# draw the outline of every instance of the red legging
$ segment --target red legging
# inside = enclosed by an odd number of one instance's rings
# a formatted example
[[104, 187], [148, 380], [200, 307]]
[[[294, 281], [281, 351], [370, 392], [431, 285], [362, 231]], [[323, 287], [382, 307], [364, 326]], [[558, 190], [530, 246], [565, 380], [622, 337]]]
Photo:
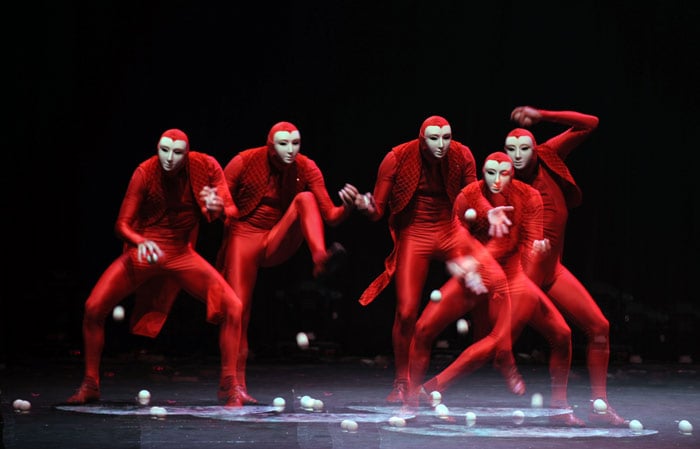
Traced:
[[555, 268], [553, 277], [543, 286], [543, 290], [562, 313], [578, 327], [584, 331], [588, 340], [587, 349], [587, 364], [591, 385], [591, 398], [603, 398], [607, 403], [607, 375], [609, 359], [609, 323], [593, 298], [575, 276], [559, 262]]
[[116, 305], [127, 296], [135, 291], [137, 287], [155, 276], [166, 275], [174, 279], [188, 293], [206, 303], [220, 296], [224, 317], [220, 325], [219, 345], [221, 353], [222, 375], [235, 375], [234, 364], [239, 345], [241, 304], [234, 292], [217, 271], [190, 246], [176, 248], [160, 245], [166, 255], [155, 265], [137, 261], [137, 248], [132, 248], [115, 260], [104, 272], [93, 289], [85, 304], [85, 313], [83, 323], [83, 332], [85, 352], [85, 375], [94, 379], [99, 384], [99, 371], [105, 336], [105, 319]]
[[234, 222], [227, 243], [224, 277], [241, 299], [243, 310], [239, 351], [236, 363], [237, 382], [246, 387], [246, 365], [249, 349], [247, 332], [251, 314], [253, 293], [259, 268], [279, 265], [290, 258], [299, 248], [304, 238], [308, 244], [314, 263], [318, 263], [325, 254], [324, 224], [317, 202], [312, 192], [300, 192], [294, 199], [282, 218], [268, 230], [255, 227], [244, 221]]
[[434, 222], [421, 222], [401, 231], [397, 243], [395, 280], [396, 298], [396, 305], [394, 321], [392, 331], [392, 339], [395, 364], [395, 380], [407, 380], [409, 376], [409, 352], [419, 311], [423, 298], [423, 291], [430, 267], [431, 261], [446, 261], [458, 246], [458, 242], [453, 231], [452, 222], [448, 220]]
[[512, 352], [510, 336], [511, 301], [507, 289], [504, 275], [502, 281], [498, 281], [497, 273], [491, 273], [491, 280], [481, 272], [485, 284], [489, 290], [488, 294], [476, 295], [467, 290], [457, 278], [451, 278], [441, 287], [442, 299], [438, 302], [432, 302], [427, 305], [417, 323], [414, 338], [411, 345], [410, 378], [412, 392], [416, 391], [425, 376], [429, 366], [431, 348], [436, 337], [449, 325], [480, 304], [484, 304], [488, 309], [491, 322], [495, 323], [490, 333], [469, 346], [449, 365], [436, 376], [424, 384], [428, 391], [444, 391], [459, 377], [471, 373], [500, 352]]

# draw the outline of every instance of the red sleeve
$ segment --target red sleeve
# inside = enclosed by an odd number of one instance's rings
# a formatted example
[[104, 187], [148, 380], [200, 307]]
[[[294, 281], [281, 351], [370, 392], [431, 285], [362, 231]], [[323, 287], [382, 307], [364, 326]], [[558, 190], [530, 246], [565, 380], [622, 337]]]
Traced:
[[397, 165], [396, 157], [393, 151], [389, 151], [384, 158], [379, 167], [373, 194], [376, 206], [376, 210], [374, 214], [369, 215], [369, 218], [374, 221], [378, 220], [384, 215], [395, 180]]
[[[544, 237], [543, 214], [543, 202], [539, 191], [532, 189], [528, 189], [530, 194], [527, 197], [523, 209], [524, 214], [522, 218], [524, 224], [523, 235], [520, 242], [521, 246], [520, 248], [522, 265], [527, 274], [530, 276], [536, 276], [537, 270], [536, 266], [540, 258], [533, 257], [532, 248], [532, 244], [534, 240], [542, 240]], [[532, 280], [537, 278], [531, 277]]]
[[127, 243], [136, 246], [146, 239], [132, 227], [137, 219], [137, 214], [141, 206], [142, 199], [146, 196], [146, 185], [144, 176], [141, 168], [139, 167], [134, 172], [127, 188], [127, 191], [121, 205], [118, 217], [115, 224], [115, 231], [117, 235]]
[[476, 164], [474, 156], [468, 146], [462, 145], [462, 149], [466, 162], [466, 166], [464, 172], [464, 177], [465, 185], [469, 185], [473, 182], [477, 181], [477, 175]]
[[[236, 218], [238, 215], [238, 210], [234, 202], [223, 170], [217, 160], [213, 156], [208, 156], [208, 162], [209, 177], [211, 186], [216, 188], [218, 196], [223, 200], [224, 209], [223, 211], [224, 219], [229, 218]], [[219, 217], [222, 214], [218, 213], [214, 214], [210, 212], [205, 214], [210, 221]]]
[[230, 197], [237, 188], [238, 183], [239, 179], [244, 167], [243, 158], [239, 155], [235, 155], [229, 162], [224, 169], [224, 179], [228, 189]]
[[336, 206], [331, 199], [326, 187], [323, 175], [321, 171], [313, 160], [307, 158], [308, 162], [306, 167], [307, 171], [306, 175], [309, 189], [314, 195], [318, 203], [321, 215], [326, 223], [331, 226], [336, 226], [345, 220], [350, 214], [352, 209], [344, 207], [344, 205]]
[[564, 161], [569, 153], [578, 146], [597, 128], [599, 121], [598, 117], [573, 111], [558, 111], [538, 110], [542, 117], [542, 120], [565, 125], [570, 126], [566, 131], [546, 141], [542, 146], [547, 146], [553, 149], [559, 156]]

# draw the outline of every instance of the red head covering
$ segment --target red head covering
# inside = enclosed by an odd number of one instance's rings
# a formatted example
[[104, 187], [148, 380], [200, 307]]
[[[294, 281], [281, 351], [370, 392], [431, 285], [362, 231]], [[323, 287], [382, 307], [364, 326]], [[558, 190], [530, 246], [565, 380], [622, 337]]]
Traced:
[[419, 139], [422, 140], [425, 138], [425, 131], [426, 127], [431, 126], [436, 126], [441, 127], [450, 125], [448, 121], [444, 118], [440, 116], [435, 115], [427, 118], [423, 123], [420, 129], [419, 135]]
[[266, 144], [269, 150], [274, 150], [274, 134], [280, 131], [285, 131], [289, 132], [298, 131], [297, 127], [293, 124], [289, 122], [283, 122], [279, 122], [274, 125], [270, 130], [268, 135]]
[[441, 127], [450, 125], [448, 121], [444, 118], [440, 116], [435, 115], [431, 116], [424, 120], [423, 124], [421, 126], [419, 134], [419, 148], [422, 150], [426, 150], [425, 137], [425, 129], [429, 126], [436, 126]]
[[[513, 175], [514, 171], [513, 163], [511, 157], [507, 154], [501, 151], [492, 153], [485, 158], [484, 163], [484, 168], [487, 161], [492, 160], [501, 163], [506, 162], [511, 164], [511, 169], [510, 171]], [[482, 170], [483, 172], [483, 167]]]
[[528, 136], [530, 137], [532, 141], [533, 147], [537, 146], [536, 140], [534, 136], [529, 130], [522, 128], [515, 128], [507, 134], [506, 138], [509, 137], [514, 137], [519, 138], [524, 136]]
[[168, 137], [174, 141], [181, 140], [186, 143], [186, 149], [189, 150], [189, 140], [187, 135], [182, 131], [178, 129], [169, 129], [164, 132], [159, 140], [164, 137]]

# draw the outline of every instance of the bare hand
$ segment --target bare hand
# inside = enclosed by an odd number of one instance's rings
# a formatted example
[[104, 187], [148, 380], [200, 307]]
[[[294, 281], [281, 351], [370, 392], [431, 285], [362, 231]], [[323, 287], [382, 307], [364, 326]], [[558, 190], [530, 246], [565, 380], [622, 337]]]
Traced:
[[527, 127], [537, 123], [541, 120], [541, 114], [534, 108], [527, 106], [521, 106], [515, 108], [511, 113], [511, 120], [517, 122], [520, 126]]
[[372, 193], [368, 192], [363, 195], [356, 196], [355, 201], [355, 207], [360, 211], [371, 214], [376, 212], [376, 204], [374, 199]]
[[353, 184], [346, 183], [342, 189], [338, 193], [339, 196], [344, 206], [349, 207], [355, 207], [356, 201], [357, 196], [360, 195], [358, 190]]
[[534, 240], [532, 244], [531, 253], [534, 256], [543, 256], [549, 252], [551, 248], [550, 240], [546, 238], [541, 240]]
[[207, 210], [211, 212], [220, 212], [223, 208], [223, 199], [217, 195], [217, 191], [216, 187], [206, 186], [199, 192], [200, 200], [204, 202]]
[[146, 240], [138, 245], [137, 252], [138, 261], [141, 262], [145, 260], [152, 264], [155, 263], [164, 256], [163, 252], [159, 247], [156, 242], [150, 240]]
[[514, 210], [514, 206], [499, 206], [489, 210], [487, 214], [489, 223], [489, 236], [500, 238], [509, 233], [509, 228], [512, 224], [506, 213]]
[[473, 256], [466, 256], [451, 260], [446, 263], [447, 270], [453, 277], [461, 278], [465, 286], [474, 293], [478, 295], [483, 294], [488, 292], [478, 271], [480, 264]]

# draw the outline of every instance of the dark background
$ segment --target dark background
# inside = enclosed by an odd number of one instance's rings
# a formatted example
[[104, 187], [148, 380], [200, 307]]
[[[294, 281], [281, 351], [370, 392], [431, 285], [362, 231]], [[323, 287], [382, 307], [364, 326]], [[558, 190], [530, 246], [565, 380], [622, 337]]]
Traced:
[[[5, 72], [9, 72], [7, 123], [12, 145], [5, 148], [3, 216], [6, 227], [5, 279], [0, 308], [0, 362], [11, 363], [21, 357], [64, 356], [81, 348], [82, 305], [99, 275], [121, 250], [112, 228], [129, 179], [136, 165], [154, 153], [161, 131], [174, 126], [188, 132], [193, 149], [213, 154], [223, 166], [241, 149], [262, 145], [271, 126], [282, 119], [297, 124], [303, 139], [301, 151], [319, 163], [332, 196], [346, 181], [371, 191], [379, 162], [392, 146], [416, 137], [423, 119], [436, 113], [451, 121], [454, 138], [470, 146], [479, 166], [486, 155], [501, 148], [513, 107], [526, 104], [545, 109], [571, 109], [599, 116], [601, 126], [567, 161], [584, 194], [584, 204], [570, 213], [564, 263], [587, 285], [612, 323], [613, 357], [622, 360], [635, 353], [647, 359], [674, 360], [686, 354], [697, 357], [700, 317], [696, 281], [699, 275], [697, 158], [698, 150], [698, 3], [689, 1], [613, 2], [492, 2], [326, 1], [297, 2], [234, 2], [213, 6], [209, 2], [157, 1], [43, 2], [15, 6], [15, 13], [6, 14]], [[314, 332], [321, 349], [336, 355], [391, 354], [390, 337], [394, 303], [392, 287], [369, 307], [361, 308], [355, 299], [380, 271], [391, 244], [385, 221], [373, 224], [357, 214], [338, 227], [328, 229], [328, 241], [341, 241], [350, 254], [342, 275], [322, 282], [312, 282], [310, 257], [305, 246], [287, 264], [260, 272], [251, 327], [251, 344], [257, 355], [284, 355], [298, 330]], [[204, 306], [183, 298], [178, 302], [161, 336], [153, 342], [127, 335], [126, 323], [108, 322], [108, 351], [147, 350], [182, 354], [217, 353], [216, 328], [204, 322]], [[202, 228], [199, 248], [210, 260], [215, 254], [222, 228], [216, 224]], [[540, 142], [563, 130], [543, 123], [532, 129]], [[436, 265], [425, 292], [438, 286], [445, 273]], [[519, 344], [524, 352], [540, 345], [537, 336], [525, 336]], [[585, 340], [575, 332], [577, 354]]]

